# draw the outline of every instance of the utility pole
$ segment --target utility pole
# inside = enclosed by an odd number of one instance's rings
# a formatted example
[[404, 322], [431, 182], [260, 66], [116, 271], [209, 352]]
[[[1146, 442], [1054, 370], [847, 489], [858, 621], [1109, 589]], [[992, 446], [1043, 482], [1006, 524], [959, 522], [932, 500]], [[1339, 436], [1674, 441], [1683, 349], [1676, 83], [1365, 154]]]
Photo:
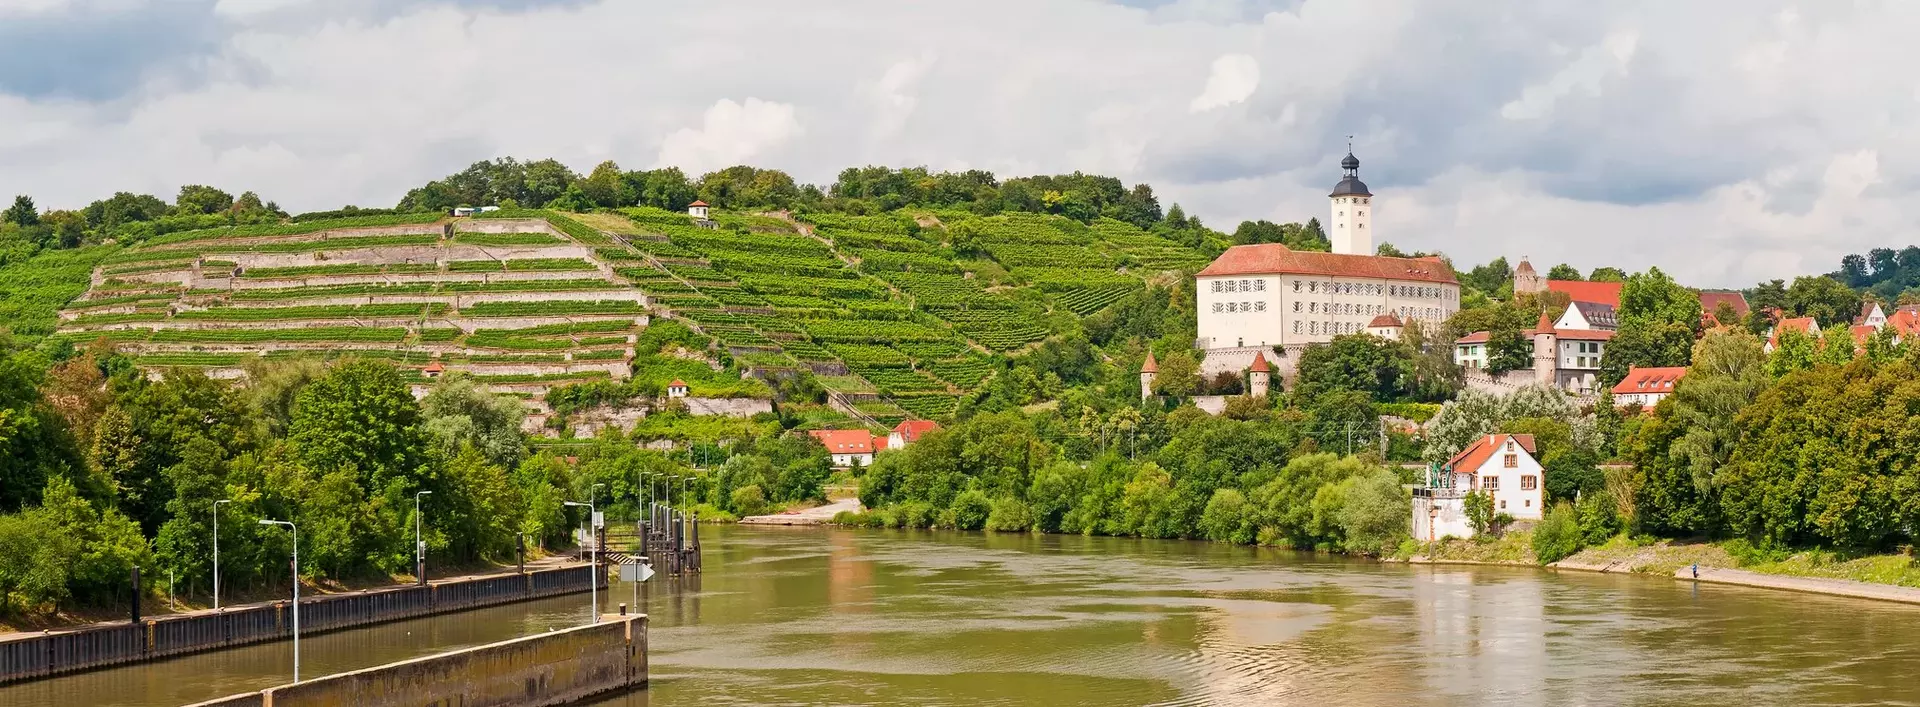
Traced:
[[427, 583], [424, 568], [424, 543], [422, 537], [422, 529], [423, 519], [421, 513], [421, 496], [429, 495], [433, 492], [429, 490], [416, 492], [416, 574], [418, 583], [423, 586]]
[[231, 499], [226, 500], [216, 500], [213, 504], [212, 518], [213, 522], [213, 603], [216, 610], [220, 609], [220, 584], [218, 510], [221, 504], [230, 503]]

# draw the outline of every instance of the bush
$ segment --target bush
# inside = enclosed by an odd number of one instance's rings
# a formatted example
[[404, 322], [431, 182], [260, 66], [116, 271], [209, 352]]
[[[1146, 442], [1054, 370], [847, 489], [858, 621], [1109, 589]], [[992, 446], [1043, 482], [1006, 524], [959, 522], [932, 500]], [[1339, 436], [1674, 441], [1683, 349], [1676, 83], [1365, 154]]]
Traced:
[[1211, 540], [1231, 542], [1238, 544], [1249, 544], [1254, 541], [1256, 530], [1253, 515], [1244, 494], [1235, 489], [1223, 488], [1215, 490], [1204, 509], [1200, 522], [1200, 529], [1203, 535]]
[[1349, 551], [1375, 555], [1384, 554], [1398, 545], [1409, 534], [1410, 508], [1408, 496], [1401, 488], [1398, 476], [1392, 471], [1382, 470], [1366, 476], [1349, 478], [1344, 503], [1335, 516], [1345, 535], [1345, 546]]
[[1534, 530], [1532, 544], [1537, 561], [1542, 564], [1552, 563], [1575, 553], [1581, 548], [1583, 538], [1578, 516], [1573, 506], [1561, 501], [1553, 506]]
[[992, 501], [991, 510], [985, 522], [985, 528], [990, 531], [1007, 532], [1025, 532], [1033, 527], [1034, 521], [1032, 509], [1023, 501], [1010, 497], [1003, 497]]
[[914, 529], [933, 528], [939, 516], [938, 510], [932, 504], [921, 501], [909, 501], [896, 505], [893, 510], [898, 519], [900, 527]]
[[764, 492], [758, 484], [751, 484], [734, 489], [731, 495], [730, 501], [733, 512], [742, 516], [760, 515], [766, 512], [767, 506], [767, 500]]
[[1585, 545], [1599, 545], [1620, 533], [1624, 528], [1617, 511], [1617, 504], [1613, 496], [1605, 490], [1583, 493], [1576, 507], [1582, 537]]
[[984, 493], [977, 490], [970, 490], [958, 495], [944, 514], [942, 524], [955, 529], [966, 530], [978, 530], [983, 529], [992, 510], [992, 502]]

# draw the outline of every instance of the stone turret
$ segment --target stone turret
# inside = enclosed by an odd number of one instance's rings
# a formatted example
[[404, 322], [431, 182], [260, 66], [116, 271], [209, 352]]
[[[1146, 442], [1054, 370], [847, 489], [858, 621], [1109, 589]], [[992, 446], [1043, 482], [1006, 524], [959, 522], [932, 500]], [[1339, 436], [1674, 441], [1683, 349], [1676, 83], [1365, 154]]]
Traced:
[[1140, 371], [1141, 397], [1143, 403], [1152, 396], [1153, 383], [1157, 373], [1157, 363], [1151, 351], [1149, 351]]
[[1265, 397], [1269, 394], [1270, 372], [1270, 367], [1262, 352], [1256, 352], [1256, 356], [1249, 369], [1249, 394], [1254, 397]]
[[1513, 278], [1513, 289], [1515, 294], [1527, 294], [1545, 292], [1548, 288], [1546, 280], [1535, 270], [1526, 257], [1522, 256], [1519, 265], [1514, 269]]
[[1553, 321], [1542, 311], [1535, 330], [1533, 360], [1536, 382], [1552, 387], [1557, 387], [1557, 337]]

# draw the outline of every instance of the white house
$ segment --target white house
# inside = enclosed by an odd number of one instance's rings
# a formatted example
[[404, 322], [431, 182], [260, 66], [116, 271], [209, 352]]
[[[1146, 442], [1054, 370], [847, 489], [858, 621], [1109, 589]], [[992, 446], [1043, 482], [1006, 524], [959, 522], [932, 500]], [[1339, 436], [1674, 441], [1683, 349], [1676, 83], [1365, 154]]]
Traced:
[[688, 215], [697, 220], [709, 220], [709, 205], [703, 201], [696, 200], [689, 205], [688, 211]]
[[[1607, 329], [1575, 329], [1557, 328], [1553, 320], [1543, 312], [1536, 327], [1522, 332], [1522, 336], [1531, 342], [1531, 360], [1536, 382], [1572, 393], [1583, 395], [1593, 394], [1606, 346], [1615, 333]], [[1479, 330], [1455, 341], [1454, 358], [1456, 365], [1469, 368], [1486, 368], [1489, 356], [1490, 332]]]
[[667, 395], [669, 399], [688, 397], [690, 391], [687, 383], [680, 379], [676, 378], [670, 382], [667, 388]]
[[1375, 256], [1370, 228], [1371, 193], [1357, 177], [1358, 160], [1349, 154], [1342, 162], [1343, 177], [1330, 194], [1332, 253], [1296, 251], [1275, 243], [1233, 246], [1196, 275], [1198, 334], [1196, 347], [1208, 351], [1203, 361], [1203, 375], [1246, 370], [1256, 353], [1282, 348], [1282, 358], [1272, 361], [1284, 376], [1292, 370], [1296, 352], [1310, 344], [1330, 342], [1334, 336], [1363, 333], [1376, 318], [1389, 313], [1402, 322], [1419, 321], [1431, 328], [1443, 322], [1459, 308], [1460, 289], [1453, 269], [1438, 257], [1406, 258]]
[[1603, 330], [1612, 331], [1618, 328], [1616, 308], [1605, 303], [1573, 301], [1555, 324], [1554, 329], [1591, 330]]
[[939, 429], [938, 423], [928, 420], [905, 420], [898, 424], [888, 435], [885, 449], [895, 450], [902, 449], [909, 444], [916, 442], [926, 433]]
[[824, 445], [830, 453], [832, 466], [839, 468], [866, 467], [872, 464], [875, 451], [875, 438], [872, 433], [864, 429], [853, 430], [813, 430], [809, 434]]
[[1524, 434], [1494, 434], [1481, 437], [1433, 472], [1426, 485], [1415, 488], [1412, 506], [1414, 538], [1423, 542], [1449, 537], [1470, 538], [1474, 533], [1465, 515], [1465, 498], [1468, 493], [1481, 492], [1492, 496], [1494, 514], [1505, 513], [1517, 520], [1540, 520], [1544, 514], [1543, 468], [1534, 456], [1535, 446], [1533, 436]]
[[1366, 332], [1380, 338], [1397, 341], [1400, 337], [1404, 329], [1404, 323], [1393, 313], [1387, 313], [1376, 317], [1367, 325]]
[[1685, 375], [1688, 367], [1632, 367], [1620, 383], [1611, 388], [1615, 405], [1621, 407], [1635, 405], [1650, 408], [1672, 393], [1678, 379]]

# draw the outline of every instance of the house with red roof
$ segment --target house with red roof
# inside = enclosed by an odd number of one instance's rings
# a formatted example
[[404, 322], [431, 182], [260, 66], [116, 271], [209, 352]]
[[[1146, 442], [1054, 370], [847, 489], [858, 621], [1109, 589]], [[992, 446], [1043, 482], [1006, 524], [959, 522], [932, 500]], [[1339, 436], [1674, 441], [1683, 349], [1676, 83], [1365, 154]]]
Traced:
[[445, 369], [441, 362], [437, 359], [432, 361], [422, 369], [423, 376], [427, 378], [436, 378], [443, 374]]
[[1367, 324], [1366, 332], [1380, 338], [1397, 341], [1404, 330], [1404, 324], [1394, 313], [1386, 313], [1376, 317]]
[[[1536, 382], [1581, 395], [1593, 394], [1607, 343], [1615, 334], [1613, 330], [1592, 328], [1586, 329], [1560, 327], [1543, 312], [1535, 327], [1522, 331], [1522, 337], [1529, 342], [1531, 367]], [[1478, 331], [1457, 339], [1455, 343], [1454, 359], [1456, 364], [1466, 368], [1484, 369], [1490, 361], [1491, 332]]]
[[1797, 332], [1816, 339], [1822, 335], [1822, 331], [1817, 321], [1811, 317], [1782, 318], [1768, 331], [1768, 340], [1764, 347], [1764, 351], [1769, 354], [1778, 348], [1781, 334], [1790, 331]]
[[687, 383], [680, 379], [676, 378], [669, 383], [666, 390], [669, 399], [689, 397], [690, 389]]
[[701, 200], [696, 200], [689, 205], [688, 211], [688, 215], [693, 218], [699, 220], [709, 220], [709, 204]]
[[1566, 293], [1572, 302], [1583, 302], [1603, 304], [1616, 310], [1620, 307], [1620, 296], [1624, 283], [1618, 282], [1588, 281], [1547, 280], [1548, 291]]
[[895, 427], [889, 434], [885, 442], [885, 449], [901, 449], [910, 444], [916, 442], [926, 433], [939, 429], [938, 423], [928, 420], [905, 420]]
[[1744, 319], [1750, 314], [1750, 307], [1743, 294], [1737, 291], [1702, 291], [1698, 293], [1702, 311], [1703, 324], [1709, 328], [1723, 324], [1736, 326], [1740, 322], [1719, 322], [1716, 314], [1723, 303], [1730, 307], [1735, 315]]
[[1676, 381], [1687, 373], [1687, 367], [1632, 367], [1623, 379], [1611, 389], [1615, 405], [1621, 407], [1638, 405], [1643, 408], [1651, 408], [1674, 391]]
[[1442, 465], [1430, 471], [1426, 484], [1413, 490], [1413, 537], [1424, 542], [1451, 536], [1465, 539], [1475, 534], [1465, 515], [1465, 496], [1469, 493], [1485, 493], [1492, 497], [1494, 513], [1505, 513], [1517, 520], [1540, 520], [1544, 514], [1544, 469], [1535, 456], [1537, 452], [1534, 437], [1527, 434], [1490, 434], [1478, 438]]
[[[847, 468], [871, 466], [876, 449], [876, 437], [866, 429], [852, 430], [812, 430], [808, 434], [825, 446], [829, 452], [834, 468]], [[884, 448], [886, 441], [884, 437], [878, 438], [880, 448]]]

